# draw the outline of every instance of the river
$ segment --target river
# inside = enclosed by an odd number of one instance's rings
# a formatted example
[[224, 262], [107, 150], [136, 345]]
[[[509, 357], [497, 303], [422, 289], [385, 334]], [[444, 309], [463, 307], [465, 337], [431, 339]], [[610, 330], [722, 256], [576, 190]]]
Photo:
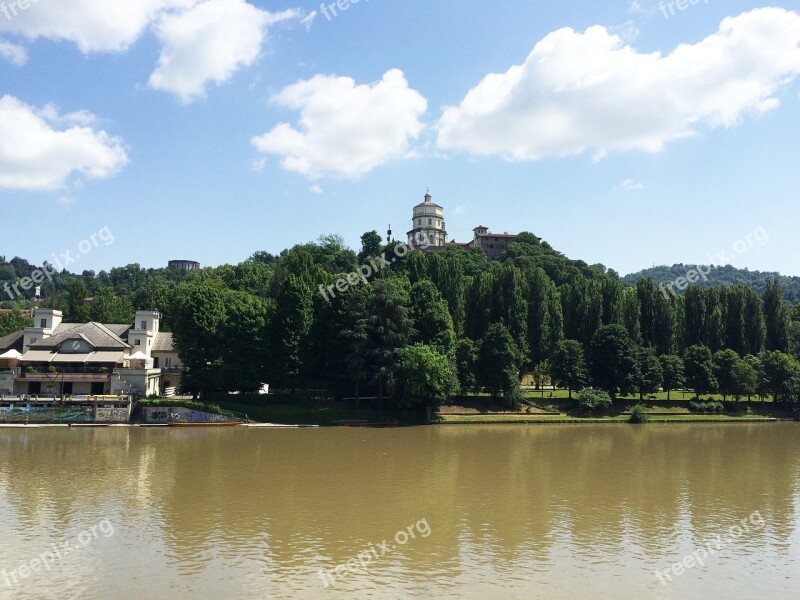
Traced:
[[276, 429], [76, 428], [0, 429], [0, 598], [355, 598], [596, 599], [797, 599], [800, 592], [800, 423], [746, 424], [436, 426], [390, 429]]

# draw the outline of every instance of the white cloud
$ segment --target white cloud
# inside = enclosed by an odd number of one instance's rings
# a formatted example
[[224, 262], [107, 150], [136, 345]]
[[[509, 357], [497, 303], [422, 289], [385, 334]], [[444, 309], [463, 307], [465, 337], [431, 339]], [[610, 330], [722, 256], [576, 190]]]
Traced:
[[643, 184], [633, 179], [627, 179], [619, 186], [623, 191], [628, 192], [640, 191], [644, 188]]
[[258, 58], [269, 26], [282, 21], [301, 17], [301, 12], [293, 10], [271, 13], [257, 8], [243, 0], [208, 0], [186, 12], [162, 15], [156, 25], [156, 33], [163, 46], [158, 66], [149, 79], [150, 88], [176, 93], [185, 104], [204, 95], [206, 84], [212, 81], [218, 84], [226, 81], [239, 69], [250, 65]]
[[317, 194], [323, 194], [324, 192], [323, 188], [321, 186], [317, 185], [312, 185], [309, 191], [312, 193]]
[[[63, 122], [63, 118], [49, 119], [42, 114], [53, 114], [52, 106], [39, 110], [24, 103], [11, 95], [0, 97], [0, 190], [52, 190], [65, 187], [75, 174], [92, 179], [106, 178], [112, 175], [129, 162], [121, 139], [109, 136], [105, 131], [97, 131], [84, 126], [73, 125], [67, 129], [55, 129], [55, 123]], [[85, 115], [89, 113], [74, 113]]]
[[0, 58], [4, 59], [16, 66], [22, 66], [27, 63], [28, 57], [27, 52], [24, 47], [0, 40]]
[[421, 94], [410, 88], [403, 73], [397, 69], [386, 72], [381, 81], [366, 85], [359, 85], [351, 78], [319, 75], [289, 86], [276, 95], [273, 100], [276, 104], [301, 112], [297, 129], [286, 123], [281, 123], [268, 132], [251, 140], [255, 148], [263, 153], [282, 156], [282, 168], [299, 173], [311, 179], [327, 176], [355, 179], [392, 160], [404, 157], [407, 153], [410, 140], [417, 138], [424, 127], [419, 118], [427, 109], [427, 101]]
[[458, 107], [448, 107], [437, 125], [439, 149], [469, 152], [474, 155], [500, 155], [512, 160], [534, 160], [549, 156], [564, 156], [591, 152], [598, 158], [613, 150], [661, 151], [667, 142], [696, 135], [701, 127], [733, 126], [748, 114], [765, 112], [778, 106], [777, 92], [800, 73], [800, 14], [778, 8], [764, 8], [723, 20], [718, 32], [693, 45], [683, 44], [667, 55], [640, 53], [599, 25], [579, 34], [568, 27], [550, 34], [537, 44], [525, 63], [500, 74], [490, 74], [470, 91]]
[[74, 42], [85, 53], [115, 51], [125, 51], [137, 40], [157, 16], [165, 10], [190, 8], [201, 0], [41, 0], [37, 3], [33, 3], [25, 10], [17, 10], [17, 15], [10, 19], [0, 17], [0, 33], [7, 32], [23, 36], [29, 39], [44, 38]]

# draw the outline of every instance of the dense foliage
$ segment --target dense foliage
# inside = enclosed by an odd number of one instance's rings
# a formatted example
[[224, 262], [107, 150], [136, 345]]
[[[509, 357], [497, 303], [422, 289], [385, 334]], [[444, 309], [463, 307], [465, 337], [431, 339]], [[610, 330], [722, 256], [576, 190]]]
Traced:
[[[522, 234], [497, 261], [488, 262], [481, 251], [453, 247], [441, 252], [404, 252], [396, 241], [384, 247], [378, 233], [367, 232], [359, 252], [346, 248], [338, 236], [326, 236], [313, 243], [298, 245], [275, 256], [260, 251], [241, 264], [188, 272], [171, 269], [144, 269], [135, 264], [105, 272], [57, 273], [43, 284], [45, 304], [63, 310], [67, 321], [131, 322], [134, 309], [160, 310], [164, 315], [163, 326], [172, 333], [187, 370], [183, 385], [192, 393], [258, 390], [262, 382], [281, 390], [324, 389], [339, 397], [370, 397], [404, 406], [435, 406], [455, 396], [484, 391], [511, 407], [520, 403], [519, 383], [522, 373], [532, 373], [538, 383], [547, 380], [574, 391], [590, 387], [611, 397], [688, 388], [700, 395], [714, 392], [729, 397], [773, 396], [779, 401], [796, 401], [800, 393], [800, 308], [787, 304], [780, 280], [766, 281], [761, 294], [746, 285], [710, 287], [690, 286], [682, 297], [664, 293], [651, 279], [641, 279], [631, 286], [605, 267], [568, 259], [531, 233]], [[0, 277], [10, 281], [29, 274], [35, 267], [20, 259], [0, 260]], [[20, 322], [9, 316], [0, 325], [15, 328]], [[377, 265], [365, 276], [358, 265]], [[24, 298], [8, 304], [29, 307]]]

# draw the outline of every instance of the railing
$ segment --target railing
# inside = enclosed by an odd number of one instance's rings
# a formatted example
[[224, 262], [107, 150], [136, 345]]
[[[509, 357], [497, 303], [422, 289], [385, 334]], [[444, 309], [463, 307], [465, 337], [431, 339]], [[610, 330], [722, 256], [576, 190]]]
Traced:
[[91, 382], [110, 381], [110, 373], [90, 372], [70, 373], [66, 372], [49, 373], [45, 372], [38, 372], [34, 373], [24, 372], [18, 378], [30, 381], [38, 381], [42, 382], [46, 381], [57, 382]]

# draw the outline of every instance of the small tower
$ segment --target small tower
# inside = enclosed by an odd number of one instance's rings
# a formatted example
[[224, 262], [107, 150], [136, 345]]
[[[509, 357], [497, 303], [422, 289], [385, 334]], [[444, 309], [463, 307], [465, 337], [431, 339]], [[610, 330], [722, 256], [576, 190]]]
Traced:
[[447, 245], [448, 239], [445, 222], [443, 216], [443, 207], [433, 203], [429, 190], [424, 197], [424, 202], [413, 207], [412, 230], [407, 233], [409, 246], [416, 248], [426, 245], [425, 241], [427, 240], [427, 247], [443, 247]]

